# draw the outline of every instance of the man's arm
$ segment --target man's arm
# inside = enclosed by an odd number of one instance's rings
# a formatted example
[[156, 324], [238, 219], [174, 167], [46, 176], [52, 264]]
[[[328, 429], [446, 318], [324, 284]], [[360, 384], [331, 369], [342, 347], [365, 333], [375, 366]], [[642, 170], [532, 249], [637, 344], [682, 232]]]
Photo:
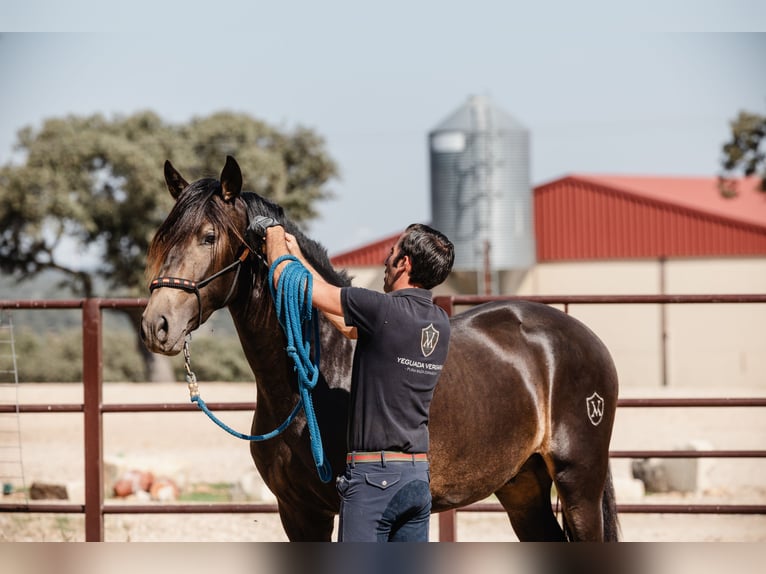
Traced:
[[[355, 327], [350, 327], [345, 324], [341, 302], [341, 288], [327, 283], [321, 276], [305, 259], [294, 236], [287, 234], [282, 226], [274, 226], [266, 229], [266, 256], [270, 264], [281, 256], [290, 254], [296, 256], [312, 275], [313, 282], [312, 295], [312, 305], [321, 311], [330, 322], [346, 337], [352, 339], [357, 339], [357, 331]], [[286, 261], [280, 264], [274, 272], [274, 281], [275, 287], [281, 273], [290, 262]]]
[[[306, 259], [303, 255], [297, 240], [292, 234], [285, 233], [285, 240], [287, 248], [290, 254], [296, 256], [304, 266], [311, 273], [314, 280], [313, 287], [315, 293], [318, 281], [332, 288], [338, 288], [327, 283]], [[342, 304], [341, 307], [341, 314], [334, 314], [320, 309], [325, 316], [335, 327], [339, 331], [345, 336], [350, 339], [357, 339], [357, 327], [347, 326], [342, 311]]]

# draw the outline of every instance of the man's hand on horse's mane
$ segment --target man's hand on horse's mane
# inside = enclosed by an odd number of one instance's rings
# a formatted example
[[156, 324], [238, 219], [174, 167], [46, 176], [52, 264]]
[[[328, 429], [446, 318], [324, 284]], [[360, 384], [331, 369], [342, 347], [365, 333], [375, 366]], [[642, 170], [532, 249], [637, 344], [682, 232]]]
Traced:
[[265, 239], [267, 229], [271, 227], [282, 226], [280, 222], [270, 217], [259, 215], [254, 217], [248, 228], [248, 232], [254, 234], [257, 238], [261, 240]]
[[280, 222], [270, 217], [261, 215], [257, 215], [251, 221], [246, 231], [246, 240], [249, 246], [257, 252], [265, 252], [266, 232], [269, 228], [283, 226]]

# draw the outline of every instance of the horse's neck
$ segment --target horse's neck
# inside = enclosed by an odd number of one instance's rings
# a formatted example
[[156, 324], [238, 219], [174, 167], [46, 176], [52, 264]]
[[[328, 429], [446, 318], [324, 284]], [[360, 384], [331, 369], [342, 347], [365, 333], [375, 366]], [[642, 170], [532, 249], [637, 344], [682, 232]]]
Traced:
[[297, 395], [297, 388], [288, 381], [288, 373], [293, 371], [287, 365], [289, 359], [285, 350], [284, 336], [273, 308], [261, 308], [260, 305], [271, 305], [271, 299], [257, 305], [253, 304], [232, 303], [229, 308], [243, 351], [256, 379], [259, 406], [268, 404], [283, 405], [288, 411], [292, 404], [292, 398]]
[[[269, 295], [265, 296], [250, 292], [248, 305], [238, 300], [228, 306], [245, 355], [255, 376], [259, 395], [278, 405], [292, 404], [292, 398], [298, 395], [297, 383], [288, 381], [289, 374], [294, 372], [285, 348], [286, 342], [282, 329], [277, 320], [272, 300]], [[354, 345], [334, 328], [320, 314], [321, 334], [320, 350], [322, 375], [331, 387], [349, 389]]]

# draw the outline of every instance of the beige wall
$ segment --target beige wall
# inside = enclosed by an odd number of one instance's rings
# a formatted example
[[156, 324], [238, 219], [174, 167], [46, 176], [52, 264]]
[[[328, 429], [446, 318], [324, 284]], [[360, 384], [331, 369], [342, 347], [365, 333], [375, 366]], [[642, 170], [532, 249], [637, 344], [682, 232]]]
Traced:
[[[383, 292], [383, 280], [384, 274], [382, 265], [378, 265], [373, 267], [355, 267], [347, 269], [348, 273], [352, 280], [352, 285]], [[457, 294], [462, 293], [449, 279], [445, 284], [436, 287], [433, 291], [434, 295]]]
[[[569, 312], [589, 326], [609, 347], [617, 366], [622, 387], [656, 387], [665, 384], [671, 387], [749, 387], [766, 389], [766, 304], [669, 304], [664, 306], [667, 339], [666, 350], [666, 374], [663, 373], [663, 350], [662, 341], [663, 305], [635, 304], [631, 305], [570, 305]], [[518, 288], [504, 293], [523, 295], [631, 295], [660, 294], [663, 274], [659, 260], [541, 263], [524, 274], [501, 274], [500, 283]], [[709, 294], [766, 293], [766, 258], [672, 259], [664, 263], [665, 294]], [[382, 290], [382, 266], [349, 269], [354, 285]], [[439, 287], [436, 294], [454, 293], [468, 282], [463, 278]]]
[[[662, 374], [662, 305], [637, 305], [594, 305], [570, 306], [570, 313], [584, 321], [603, 339], [614, 356], [623, 386], [660, 386], [664, 382], [671, 387], [724, 387], [728, 385], [766, 388], [766, 304], [667, 304], [665, 308], [667, 375]], [[528, 273], [518, 293], [522, 295], [660, 294], [662, 273], [660, 261], [613, 261], [615, 262], [541, 263]], [[766, 258], [721, 258], [717, 259], [672, 259], [665, 262], [664, 278], [666, 294], [707, 294], [766, 293]]]
[[382, 264], [374, 267], [355, 267], [347, 269], [348, 273], [352, 280], [352, 285], [382, 292], [383, 290], [383, 269]]

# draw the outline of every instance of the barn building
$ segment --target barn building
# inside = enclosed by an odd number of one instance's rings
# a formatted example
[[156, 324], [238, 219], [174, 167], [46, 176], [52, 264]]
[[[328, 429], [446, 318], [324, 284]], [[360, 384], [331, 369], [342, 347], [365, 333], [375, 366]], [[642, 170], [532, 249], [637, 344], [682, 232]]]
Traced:
[[[573, 174], [536, 186], [530, 192], [533, 202], [535, 262], [523, 269], [484, 269], [473, 272], [457, 271], [436, 293], [475, 294], [480, 292], [523, 296], [542, 295], [766, 294], [766, 194], [758, 190], [756, 178], [738, 180], [738, 195], [732, 199], [721, 196], [716, 177], [663, 177]], [[584, 321], [603, 339], [615, 357], [622, 386], [657, 387], [766, 388], [766, 304], [633, 304], [629, 305], [572, 305], [568, 312]], [[348, 270], [356, 285], [381, 290], [383, 262], [401, 229], [389, 236], [332, 257], [333, 265]]]

